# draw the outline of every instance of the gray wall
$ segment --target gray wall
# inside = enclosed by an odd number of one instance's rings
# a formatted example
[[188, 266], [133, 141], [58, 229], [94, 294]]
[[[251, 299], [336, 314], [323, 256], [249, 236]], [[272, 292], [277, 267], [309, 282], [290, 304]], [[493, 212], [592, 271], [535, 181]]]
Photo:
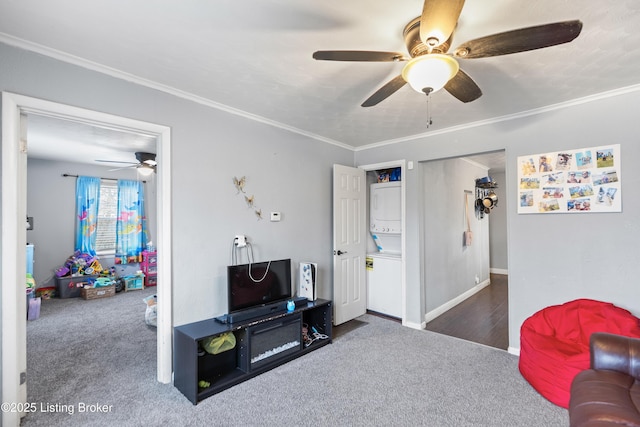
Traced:
[[[309, 260], [320, 263], [320, 296], [331, 297], [331, 164], [354, 164], [354, 152], [228, 113], [26, 51], [0, 44], [0, 90], [170, 126], [172, 130], [173, 194], [174, 323], [178, 325], [225, 312], [225, 266], [229, 263], [231, 242], [235, 234], [247, 234], [253, 243], [257, 260], [289, 256], [295, 261]], [[636, 142], [635, 113], [640, 107], [640, 93], [632, 92], [535, 115], [419, 138], [412, 141], [355, 152], [356, 164], [365, 165], [403, 158], [419, 162], [505, 149], [507, 157], [505, 192], [508, 232], [510, 346], [519, 348], [519, 327], [524, 319], [541, 308], [580, 297], [607, 300], [640, 314], [640, 291], [636, 283], [640, 272], [636, 247], [640, 237], [638, 222], [640, 199], [635, 196], [640, 179], [640, 169], [635, 167], [635, 159], [640, 158], [640, 145]], [[608, 144], [621, 143], [623, 213], [564, 215], [516, 215], [516, 159], [519, 155]], [[422, 245], [423, 196], [422, 163], [402, 176], [407, 189], [407, 303], [407, 321], [420, 323], [424, 317], [423, 260], [428, 249]], [[266, 213], [275, 210], [283, 212], [283, 222], [258, 221], [234, 190], [231, 177], [247, 175], [247, 191], [255, 196], [257, 205]]]
[[[508, 229], [509, 318], [509, 346], [519, 349], [519, 328], [526, 318], [544, 307], [583, 297], [609, 301], [640, 315], [640, 289], [637, 282], [640, 272], [637, 243], [640, 239], [638, 186], [640, 181], [640, 168], [636, 168], [636, 159], [640, 158], [640, 146], [637, 142], [636, 113], [640, 108], [640, 91], [631, 91], [537, 114], [420, 138], [406, 142], [356, 152], [356, 164], [371, 164], [393, 158], [421, 161], [446, 158], [506, 149], [505, 199], [500, 202], [500, 209], [506, 210]], [[610, 144], [621, 144], [622, 169], [621, 173], [623, 213], [518, 215], [516, 210], [517, 196], [517, 157], [521, 155]], [[438, 248], [423, 247], [420, 241], [421, 232], [420, 223], [423, 194], [419, 168], [408, 170], [403, 178], [407, 191], [407, 302], [419, 301], [424, 293], [421, 279], [424, 269], [421, 260]], [[418, 321], [424, 312], [424, 305], [419, 310], [415, 303], [407, 309], [411, 321]]]
[[498, 187], [493, 190], [498, 197], [498, 205], [492, 209], [489, 215], [490, 239], [490, 267], [492, 273], [497, 273], [504, 274], [508, 272], [508, 260], [507, 215], [506, 202], [507, 198], [506, 187], [506, 177], [504, 172], [494, 172], [490, 169], [489, 173], [493, 180], [497, 183]]
[[[174, 324], [179, 325], [226, 313], [226, 267], [231, 261], [231, 244], [235, 234], [245, 234], [253, 244], [255, 261], [290, 257], [296, 266], [299, 261], [313, 261], [319, 264], [319, 297], [332, 298], [332, 234], [331, 187], [332, 167], [334, 163], [353, 165], [354, 155], [352, 151], [190, 101], [6, 45], [0, 44], [0, 90], [169, 126], [172, 132], [173, 248]], [[262, 211], [265, 219], [259, 220], [235, 189], [232, 180], [234, 176], [247, 176], [246, 192], [255, 196], [255, 203]], [[273, 223], [269, 221], [269, 211], [281, 211], [282, 221]]]
[[[34, 277], [38, 287], [55, 286], [54, 270], [63, 264], [74, 251], [75, 241], [75, 195], [76, 179], [71, 177], [62, 177], [63, 173], [101, 177], [106, 178], [137, 179], [135, 169], [111, 171], [112, 167], [69, 162], [56, 162], [38, 159], [28, 159], [27, 168], [27, 213], [34, 218], [34, 230], [27, 230], [27, 242], [35, 245]], [[146, 181], [145, 190], [146, 205], [145, 209], [149, 217], [155, 217], [155, 176], [151, 175]], [[118, 266], [116, 271], [120, 275], [134, 274], [139, 268], [137, 263], [130, 266]], [[113, 265], [113, 256], [99, 258], [103, 267], [107, 268]], [[154, 234], [150, 231], [149, 235], [153, 238]]]
[[[423, 166], [424, 206], [424, 267], [425, 311], [429, 313], [475, 287], [477, 275], [480, 284], [489, 279], [489, 224], [487, 218], [479, 219], [475, 214], [474, 208], [475, 200], [475, 180], [487, 175], [487, 170], [462, 159], [444, 159], [425, 162]], [[472, 246], [463, 246], [463, 233], [467, 228], [465, 210], [465, 191], [468, 192], [467, 202], [469, 207], [469, 222], [473, 235]]]

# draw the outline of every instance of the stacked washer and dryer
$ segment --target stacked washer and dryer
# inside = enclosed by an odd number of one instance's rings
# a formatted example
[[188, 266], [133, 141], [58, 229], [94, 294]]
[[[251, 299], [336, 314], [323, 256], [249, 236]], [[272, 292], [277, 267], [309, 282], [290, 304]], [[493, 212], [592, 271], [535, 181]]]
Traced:
[[370, 233], [378, 251], [367, 254], [367, 278], [368, 282], [367, 305], [368, 310], [399, 318], [402, 318], [402, 222], [401, 181], [395, 181], [370, 184]]

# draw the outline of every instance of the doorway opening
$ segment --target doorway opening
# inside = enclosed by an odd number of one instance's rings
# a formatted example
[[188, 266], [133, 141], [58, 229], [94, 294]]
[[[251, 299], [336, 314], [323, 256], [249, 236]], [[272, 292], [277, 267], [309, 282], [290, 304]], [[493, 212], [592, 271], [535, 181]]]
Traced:
[[[445, 204], [452, 203], [435, 194], [424, 195], [425, 199], [423, 220], [425, 231], [423, 238], [425, 251], [425, 285], [426, 329], [432, 331], [507, 350], [509, 341], [508, 322], [507, 215], [507, 192], [505, 150], [424, 162], [424, 169], [430, 177], [437, 176], [437, 181], [451, 187], [444, 191], [444, 196], [454, 202], [455, 207], [442, 212], [444, 216], [454, 218], [446, 228], [460, 230], [460, 242], [455, 242], [449, 250], [442, 243], [446, 238], [438, 235], [438, 231], [430, 228], [429, 222], [436, 222], [444, 226], [435, 213]], [[474, 224], [473, 242], [469, 248], [463, 245], [462, 232], [466, 226], [461, 197], [456, 198], [458, 192], [474, 190], [475, 180], [484, 174], [491, 177], [496, 183], [497, 205], [489, 214], [473, 215], [475, 200], [471, 202], [471, 220]], [[440, 206], [428, 205], [428, 200], [441, 200]], [[447, 270], [457, 272], [453, 274], [438, 270], [439, 266], [448, 266]], [[463, 182], [455, 183], [456, 176], [464, 176]], [[455, 191], [456, 197], [450, 197]]]
[[[157, 227], [158, 273], [157, 381], [170, 384], [172, 371], [171, 324], [172, 290], [171, 273], [171, 160], [170, 155], [171, 135], [168, 127], [14, 94], [3, 92], [2, 99], [2, 282], [0, 290], [2, 297], [2, 386], [3, 400], [19, 403], [26, 402], [26, 297], [25, 292], [19, 292], [16, 283], [23, 283], [26, 272], [26, 231], [25, 227], [26, 205], [27, 152], [26, 127], [20, 117], [30, 113], [62, 118], [67, 120], [154, 135], [157, 140], [158, 161], [157, 186]], [[3, 424], [16, 425], [20, 414], [2, 413]]]
[[[366, 217], [369, 221], [369, 226], [365, 231], [367, 242], [367, 310], [374, 314], [394, 320], [400, 320], [404, 326], [415, 326], [407, 323], [406, 310], [406, 276], [405, 272], [406, 264], [406, 189], [403, 177], [406, 172], [406, 160], [401, 160], [358, 166], [366, 172], [367, 199], [371, 202], [371, 198], [376, 196], [371, 194], [372, 184], [396, 187], [398, 196], [392, 195], [387, 201], [395, 206], [380, 209], [382, 217], [394, 211], [393, 219], [400, 218], [399, 225], [390, 226], [390, 224], [379, 225], [377, 229], [386, 229], [382, 233], [372, 232], [371, 213], [372, 202], [366, 205]], [[399, 171], [399, 176], [394, 176], [381, 177], [377, 175], [382, 171], [393, 176], [394, 171]], [[393, 190], [389, 188], [379, 189], [381, 198], [384, 193]], [[397, 226], [400, 229], [389, 229]]]

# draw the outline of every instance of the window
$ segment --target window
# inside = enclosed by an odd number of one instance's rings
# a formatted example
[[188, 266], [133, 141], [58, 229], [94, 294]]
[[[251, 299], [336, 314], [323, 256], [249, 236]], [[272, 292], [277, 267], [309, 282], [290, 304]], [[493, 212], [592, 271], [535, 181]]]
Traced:
[[76, 187], [76, 241], [75, 248], [83, 253], [94, 255], [98, 254], [107, 256], [116, 255], [115, 263], [124, 264], [131, 262], [138, 262], [147, 240], [144, 212], [144, 192], [142, 182], [127, 180], [114, 181], [95, 177], [79, 176]]
[[117, 203], [118, 191], [117, 181], [103, 179], [100, 183], [100, 197], [98, 215], [96, 230], [97, 235], [96, 240], [96, 253], [103, 255], [111, 254], [115, 254], [116, 240]]

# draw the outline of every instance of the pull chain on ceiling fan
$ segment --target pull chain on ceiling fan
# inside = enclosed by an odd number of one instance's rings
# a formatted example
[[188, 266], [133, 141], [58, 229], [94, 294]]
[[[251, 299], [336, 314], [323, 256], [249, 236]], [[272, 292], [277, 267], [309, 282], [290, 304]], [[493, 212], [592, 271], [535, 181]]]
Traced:
[[466, 103], [478, 99], [482, 94], [481, 88], [459, 66], [457, 59], [472, 59], [492, 57], [533, 50], [570, 42], [580, 34], [582, 27], [582, 22], [578, 20], [565, 21], [507, 31], [467, 41], [449, 53], [450, 44], [465, 0], [425, 0], [421, 16], [414, 19], [406, 25], [403, 34], [409, 56], [398, 52], [338, 50], [315, 51], [312, 58], [319, 60], [373, 62], [391, 62], [408, 61], [400, 75], [395, 77], [380, 88], [361, 104], [364, 108], [378, 104], [408, 83], [417, 92], [430, 94], [443, 88], [457, 99]]

